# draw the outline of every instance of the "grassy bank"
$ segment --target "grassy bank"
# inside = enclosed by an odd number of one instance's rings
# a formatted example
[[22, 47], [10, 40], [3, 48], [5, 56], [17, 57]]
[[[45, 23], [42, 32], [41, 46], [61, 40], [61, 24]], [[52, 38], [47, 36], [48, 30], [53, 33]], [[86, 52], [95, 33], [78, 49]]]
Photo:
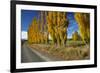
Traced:
[[46, 53], [53, 56], [53, 57], [57, 57], [62, 59], [65, 60], [80, 60], [89, 59], [90, 55], [90, 52], [89, 45], [85, 46], [86, 45], [82, 46], [84, 45], [80, 46], [73, 46], [61, 47], [57, 47], [53, 45], [39, 44], [34, 44], [30, 45], [31, 47], [31, 48], [35, 49], [44, 53]]

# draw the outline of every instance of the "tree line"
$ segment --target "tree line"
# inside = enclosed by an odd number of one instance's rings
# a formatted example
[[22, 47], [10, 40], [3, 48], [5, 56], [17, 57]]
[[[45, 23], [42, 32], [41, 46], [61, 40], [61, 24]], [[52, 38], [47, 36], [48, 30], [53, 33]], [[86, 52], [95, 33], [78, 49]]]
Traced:
[[[38, 17], [39, 18], [33, 18], [33, 19], [29, 27], [28, 32], [28, 42], [31, 43], [49, 43], [49, 34], [52, 38], [52, 43], [57, 45], [60, 46], [66, 46], [67, 36], [67, 30], [69, 25], [69, 21], [67, 17], [67, 12], [62, 12], [46, 11], [40, 11]], [[82, 41], [85, 43], [89, 43], [90, 39], [90, 17], [88, 13], [74, 13], [74, 16], [78, 24], [79, 29], [80, 33], [80, 34], [77, 32], [73, 33], [72, 37], [74, 41], [75, 40], [79, 40], [77, 39], [82, 38]]]

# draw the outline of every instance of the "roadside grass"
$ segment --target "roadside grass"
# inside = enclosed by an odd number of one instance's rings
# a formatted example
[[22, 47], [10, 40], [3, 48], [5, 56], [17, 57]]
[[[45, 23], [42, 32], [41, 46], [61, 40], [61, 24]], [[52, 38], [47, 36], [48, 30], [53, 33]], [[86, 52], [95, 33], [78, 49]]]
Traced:
[[30, 45], [31, 47], [40, 51], [44, 53], [46, 53], [50, 55], [52, 55], [52, 56], [57, 58], [57, 57], [62, 59], [63, 60], [83, 60], [91, 58], [90, 57], [90, 49], [88, 44], [88, 47], [81, 42], [80, 41], [76, 43], [74, 42], [67, 43], [71, 46], [61, 47], [57, 47], [54, 45], [40, 44], [34, 44]]

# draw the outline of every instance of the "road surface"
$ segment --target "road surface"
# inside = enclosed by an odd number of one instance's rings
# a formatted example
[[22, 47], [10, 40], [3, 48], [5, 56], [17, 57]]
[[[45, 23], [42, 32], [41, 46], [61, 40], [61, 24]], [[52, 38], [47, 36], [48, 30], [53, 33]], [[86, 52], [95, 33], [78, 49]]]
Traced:
[[28, 47], [25, 45], [24, 45], [21, 50], [21, 61], [22, 63], [33, 62], [45, 62], [45, 60], [35, 53]]

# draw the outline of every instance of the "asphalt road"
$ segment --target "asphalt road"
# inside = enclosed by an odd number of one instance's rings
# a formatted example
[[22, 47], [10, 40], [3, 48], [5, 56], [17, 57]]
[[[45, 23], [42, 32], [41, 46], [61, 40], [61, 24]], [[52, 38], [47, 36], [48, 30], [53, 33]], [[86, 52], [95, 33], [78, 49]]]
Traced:
[[21, 61], [22, 63], [35, 62], [45, 62], [45, 60], [39, 56], [28, 47], [25, 45], [24, 45], [21, 50]]

